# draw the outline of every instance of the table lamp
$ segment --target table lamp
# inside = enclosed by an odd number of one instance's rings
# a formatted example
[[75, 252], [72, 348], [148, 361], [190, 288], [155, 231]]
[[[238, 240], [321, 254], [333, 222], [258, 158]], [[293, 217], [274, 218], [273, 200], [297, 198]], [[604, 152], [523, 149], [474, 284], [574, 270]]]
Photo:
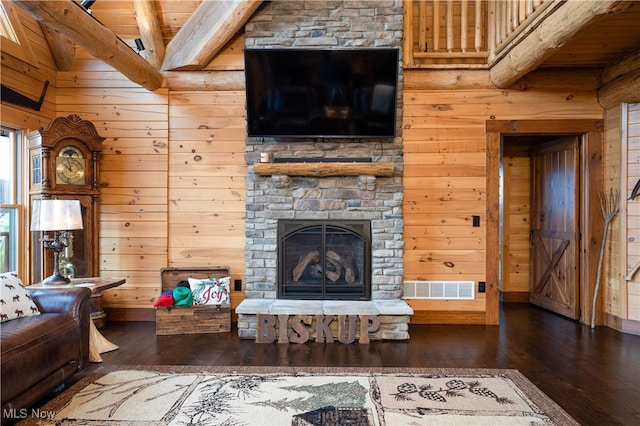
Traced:
[[[54, 255], [54, 270], [52, 275], [41, 282], [48, 285], [70, 283], [69, 279], [61, 275], [59, 271], [59, 255], [67, 246], [71, 235], [69, 231], [83, 229], [83, 225], [80, 204], [79, 200], [43, 199], [37, 199], [33, 201], [33, 208], [31, 224], [31, 231], [40, 231], [45, 233], [42, 239], [44, 248], [52, 251]], [[52, 238], [47, 232], [54, 232]]]

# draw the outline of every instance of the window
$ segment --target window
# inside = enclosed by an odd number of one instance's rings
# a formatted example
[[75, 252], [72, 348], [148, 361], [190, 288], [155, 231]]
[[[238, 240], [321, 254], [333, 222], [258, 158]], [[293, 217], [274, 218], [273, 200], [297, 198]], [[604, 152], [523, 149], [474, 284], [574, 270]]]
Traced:
[[18, 255], [21, 251], [21, 222], [23, 215], [21, 187], [22, 183], [21, 177], [22, 167], [22, 145], [20, 131], [2, 126], [0, 130], [0, 272], [19, 271], [21, 260]]
[[17, 35], [14, 30], [9, 17], [3, 5], [0, 2], [0, 35], [8, 39], [17, 44], [21, 43], [20, 42]]
[[33, 65], [37, 67], [38, 62], [37, 58], [32, 49], [22, 25], [19, 16], [18, 7], [8, 1], [0, 1], [0, 43], [2, 51], [29, 64]]

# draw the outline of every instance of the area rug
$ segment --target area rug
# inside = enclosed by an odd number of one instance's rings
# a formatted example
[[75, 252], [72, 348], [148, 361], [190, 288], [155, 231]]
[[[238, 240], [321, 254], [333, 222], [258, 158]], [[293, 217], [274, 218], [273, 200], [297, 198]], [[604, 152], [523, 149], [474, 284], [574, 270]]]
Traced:
[[517, 370], [464, 369], [330, 368], [242, 367], [122, 366], [118, 368], [111, 366], [101, 368], [83, 378], [48, 403], [32, 412], [20, 425], [234, 425], [555, 425], [578, 425], [575, 421]]

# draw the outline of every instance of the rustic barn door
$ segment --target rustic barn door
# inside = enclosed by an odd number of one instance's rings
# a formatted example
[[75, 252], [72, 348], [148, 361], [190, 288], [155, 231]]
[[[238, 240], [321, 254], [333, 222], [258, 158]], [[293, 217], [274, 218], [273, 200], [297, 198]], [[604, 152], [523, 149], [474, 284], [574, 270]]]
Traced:
[[531, 266], [530, 299], [532, 303], [572, 319], [579, 319], [579, 190], [579, 164], [578, 137], [564, 137], [543, 146], [533, 152], [531, 159], [532, 168], [531, 245]]

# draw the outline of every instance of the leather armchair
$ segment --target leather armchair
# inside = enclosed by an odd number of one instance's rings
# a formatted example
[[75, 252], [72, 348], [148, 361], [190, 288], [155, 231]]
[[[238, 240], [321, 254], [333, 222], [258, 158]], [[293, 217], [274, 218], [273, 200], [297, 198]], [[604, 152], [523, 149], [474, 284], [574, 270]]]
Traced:
[[28, 291], [40, 311], [41, 315], [20, 318], [5, 322], [0, 327], [2, 424], [21, 419], [20, 416], [62, 384], [67, 382], [73, 375], [89, 364], [90, 299], [91, 292], [88, 288], [72, 288]]

